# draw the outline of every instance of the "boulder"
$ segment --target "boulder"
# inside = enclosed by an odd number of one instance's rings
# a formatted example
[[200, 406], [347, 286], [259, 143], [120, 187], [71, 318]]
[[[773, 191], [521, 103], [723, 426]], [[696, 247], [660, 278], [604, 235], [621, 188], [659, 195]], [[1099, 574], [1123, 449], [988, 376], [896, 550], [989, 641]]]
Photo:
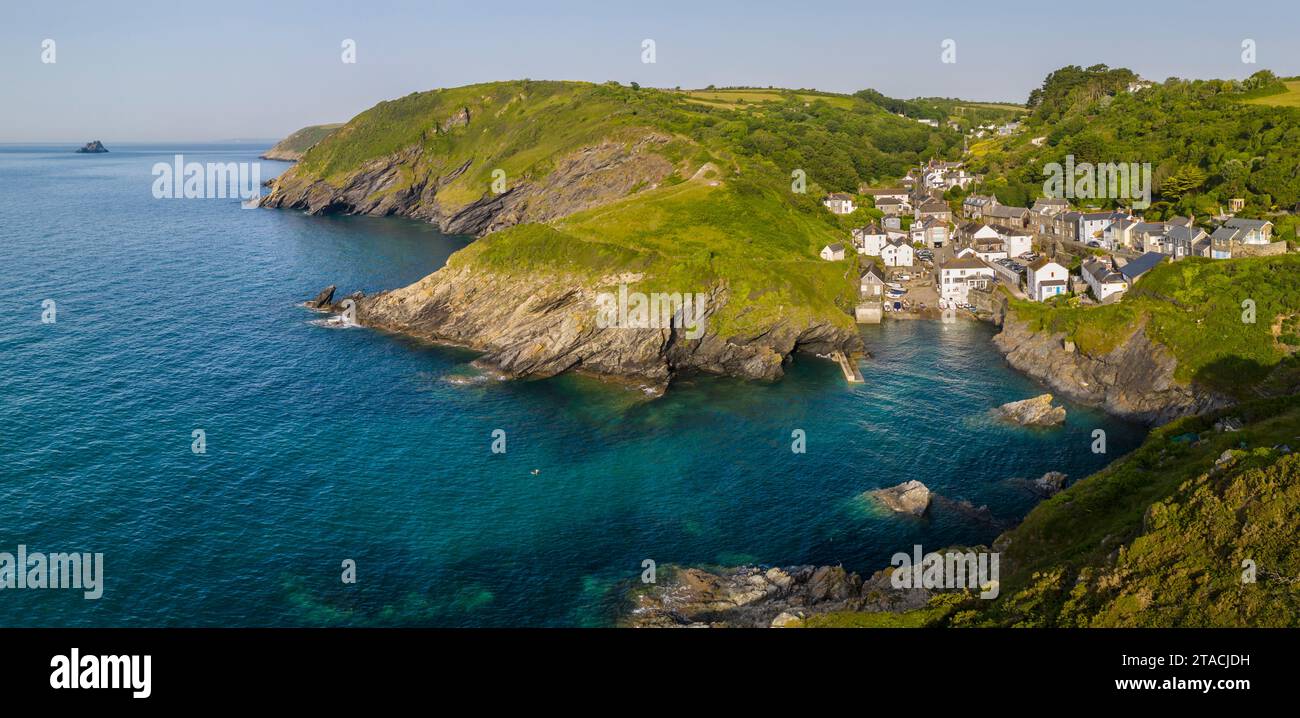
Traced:
[[332, 302], [336, 287], [335, 285], [331, 285], [320, 291], [316, 297], [307, 303], [311, 308], [322, 309], [328, 308]]
[[1066, 474], [1055, 471], [1049, 471], [1039, 478], [1031, 482], [1031, 486], [1036, 492], [1049, 497], [1054, 495], [1062, 490], [1068, 477]]
[[868, 494], [877, 501], [894, 512], [904, 513], [914, 516], [921, 516], [928, 510], [931, 499], [931, 492], [922, 482], [911, 480], [896, 486], [872, 491]]
[[1066, 408], [1052, 406], [1053, 397], [1049, 392], [1030, 399], [1006, 403], [994, 410], [1003, 419], [1022, 426], [1040, 427], [1055, 426], [1064, 423], [1066, 416]]
[[775, 628], [802, 627], [804, 619], [800, 616], [788, 611], [783, 611], [772, 620], [770, 627]]

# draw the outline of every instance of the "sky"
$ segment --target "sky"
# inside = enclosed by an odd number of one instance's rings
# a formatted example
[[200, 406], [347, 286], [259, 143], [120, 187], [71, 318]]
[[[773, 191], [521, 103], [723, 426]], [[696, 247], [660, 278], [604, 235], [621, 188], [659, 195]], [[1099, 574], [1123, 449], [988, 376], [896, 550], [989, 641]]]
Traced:
[[[78, 2], [5, 0], [0, 22], [0, 142], [212, 141], [278, 138], [308, 124], [345, 121], [378, 102], [421, 90], [518, 78], [634, 82], [653, 87], [776, 86], [851, 92], [870, 87], [894, 97], [938, 96], [1022, 102], [1050, 71], [1067, 64], [1127, 67], [1147, 78], [1242, 78], [1260, 69], [1300, 76], [1300, 46], [1290, 37], [1300, 18], [1300, 3], [1271, 0], [1231, 3], [1162, 0], [1067, 2], [861, 0], [833, 3], [710, 0], [419, 2], [277, 1], [255, 3], [125, 0]], [[354, 40], [356, 63], [343, 63], [343, 41]], [[1256, 64], [1242, 62], [1244, 40], [1254, 41]], [[643, 40], [654, 40], [655, 63], [643, 62]], [[54, 62], [46, 62], [45, 40], [53, 40]], [[943, 62], [944, 43], [950, 39], [956, 52]]]

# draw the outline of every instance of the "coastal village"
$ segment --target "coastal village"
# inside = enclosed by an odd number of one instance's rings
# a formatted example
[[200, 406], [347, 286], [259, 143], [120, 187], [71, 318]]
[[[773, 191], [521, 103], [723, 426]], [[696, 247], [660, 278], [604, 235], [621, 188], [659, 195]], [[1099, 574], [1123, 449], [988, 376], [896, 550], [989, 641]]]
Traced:
[[[819, 255], [826, 261], [859, 260], [860, 287], [856, 318], [861, 323], [879, 323], [885, 315], [907, 318], [961, 310], [982, 318], [993, 314], [999, 290], [1016, 298], [1042, 302], [1065, 296], [1084, 304], [1117, 302], [1159, 263], [1193, 257], [1221, 259], [1286, 253], [1287, 242], [1274, 239], [1271, 221], [1235, 217], [1245, 201], [1233, 199], [1218, 215], [1204, 219], [1176, 216], [1164, 221], [1146, 221], [1132, 211], [1072, 206], [1066, 199], [1042, 198], [1029, 207], [1005, 206], [993, 196], [972, 191], [955, 206], [943, 197], [951, 188], [976, 189], [980, 178], [967, 172], [962, 163], [933, 160], [910, 171], [896, 188], [861, 188], [859, 194], [832, 193], [822, 200], [827, 210], [838, 215], [851, 214], [862, 206], [873, 207], [881, 217], [870, 224], [852, 229], [847, 241], [824, 246]], [[1015, 128], [1001, 127], [991, 131], [1010, 132]]]

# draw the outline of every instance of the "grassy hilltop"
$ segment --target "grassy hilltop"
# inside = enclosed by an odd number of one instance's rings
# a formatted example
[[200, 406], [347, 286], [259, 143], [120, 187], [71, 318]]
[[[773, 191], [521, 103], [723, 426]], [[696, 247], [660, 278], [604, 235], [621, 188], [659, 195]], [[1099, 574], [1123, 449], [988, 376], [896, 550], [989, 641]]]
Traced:
[[297, 161], [305, 151], [341, 127], [343, 123], [334, 123], [308, 126], [296, 131], [279, 142], [260, 157], [265, 159], [292, 161]]

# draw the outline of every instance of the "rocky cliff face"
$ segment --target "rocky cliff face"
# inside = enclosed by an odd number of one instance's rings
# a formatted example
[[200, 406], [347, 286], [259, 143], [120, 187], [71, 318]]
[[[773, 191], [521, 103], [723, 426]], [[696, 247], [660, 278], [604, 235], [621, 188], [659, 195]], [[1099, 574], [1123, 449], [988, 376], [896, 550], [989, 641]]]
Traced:
[[[495, 194], [485, 185], [482, 197], [469, 202], [444, 202], [439, 191], [471, 168], [472, 160], [438, 174], [428, 168], [421, 147], [413, 147], [369, 162], [338, 186], [319, 178], [303, 176], [294, 168], [279, 176], [261, 206], [304, 210], [312, 214], [336, 213], [403, 216], [433, 222], [443, 233], [481, 235], [521, 223], [550, 221], [622, 198], [638, 187], [653, 187], [674, 172], [673, 164], [652, 150], [669, 142], [669, 136], [648, 130], [639, 140], [628, 142], [604, 141], [587, 146], [557, 159], [553, 172], [538, 178], [505, 178], [505, 191]], [[454, 128], [473, 122], [467, 111], [448, 120]]]
[[[472, 268], [448, 266], [408, 287], [370, 297], [353, 296], [357, 323], [435, 341], [460, 345], [484, 352], [475, 364], [510, 378], [547, 377], [571, 370], [636, 379], [662, 390], [677, 372], [694, 371], [756, 379], [774, 379], [782, 376], [784, 363], [795, 351], [861, 353], [864, 348], [856, 329], [821, 323], [799, 326], [780, 323], [755, 336], [720, 338], [708, 324], [708, 319], [730, 299], [726, 286], [715, 286], [709, 294], [700, 334], [693, 338], [681, 328], [630, 328], [597, 326], [597, 293], [610, 290], [606, 284], [635, 279], [626, 276], [606, 277], [599, 287], [577, 277], [508, 275]], [[332, 302], [332, 297], [319, 305], [334, 311], [345, 311], [344, 302]]]
[[1004, 319], [1002, 331], [992, 340], [1013, 367], [1049, 385], [1056, 391], [1076, 401], [1101, 408], [1108, 412], [1128, 419], [1154, 424], [1161, 424], [1181, 416], [1199, 413], [1231, 404], [1231, 400], [1198, 387], [1185, 385], [1175, 379], [1176, 360], [1166, 348], [1148, 339], [1144, 328], [1140, 328], [1108, 354], [1094, 357], [1081, 353], [1060, 333], [1053, 334], [1031, 331], [1025, 323], [1008, 314]]

